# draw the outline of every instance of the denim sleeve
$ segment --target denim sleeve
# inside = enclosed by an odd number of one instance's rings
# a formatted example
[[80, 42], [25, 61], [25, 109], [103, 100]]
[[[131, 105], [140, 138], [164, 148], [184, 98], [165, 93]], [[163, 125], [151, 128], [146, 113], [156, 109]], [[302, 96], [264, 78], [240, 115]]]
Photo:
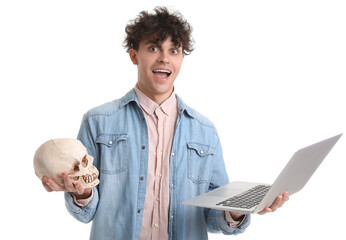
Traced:
[[[221, 232], [226, 235], [243, 233], [248, 226], [249, 226], [251, 217], [248, 214], [241, 225], [235, 228], [230, 227], [226, 220], [225, 221], [224, 211], [212, 209], [205, 209], [204, 212], [206, 220], [208, 232], [215, 233], [219, 233]], [[229, 181], [224, 162], [223, 158], [222, 149], [221, 145], [219, 139], [217, 145], [213, 162], [213, 166], [211, 180], [208, 191], [210, 191], [228, 183]]]
[[93, 188], [94, 193], [94, 197], [92, 199], [85, 207], [81, 207], [77, 205], [74, 201], [73, 196], [69, 193], [64, 193], [65, 201], [65, 205], [69, 213], [75, 218], [80, 221], [84, 223], [89, 223], [93, 218], [96, 211], [98, 202], [99, 200], [98, 195], [98, 191], [96, 187]]
[[[73, 196], [69, 193], [64, 194], [65, 201], [65, 205], [69, 213], [78, 220], [85, 223], [92, 221], [96, 211], [99, 200], [98, 186], [93, 188], [93, 198], [85, 207], [81, 207], [77, 205], [74, 201]], [[91, 125], [90, 119], [87, 114], [85, 114], [82, 121], [78, 135], [78, 140], [80, 140], [87, 149], [89, 155], [95, 158], [94, 159], [93, 163], [98, 169], [98, 162], [95, 145], [94, 141], [96, 133], [93, 132]]]
[[206, 209], [208, 215], [207, 222], [207, 226], [208, 232], [214, 233], [218, 233], [221, 232], [226, 235], [234, 235], [239, 234], [244, 232], [249, 225], [250, 225], [251, 215], [246, 215], [244, 220], [243, 223], [239, 226], [235, 228], [229, 226], [229, 225], [225, 219], [224, 215], [224, 211], [220, 210], [210, 209]]

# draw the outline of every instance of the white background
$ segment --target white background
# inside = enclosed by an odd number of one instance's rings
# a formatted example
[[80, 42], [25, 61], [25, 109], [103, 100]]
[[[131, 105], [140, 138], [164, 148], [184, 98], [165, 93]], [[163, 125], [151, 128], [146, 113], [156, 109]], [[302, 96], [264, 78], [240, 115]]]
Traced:
[[[159, 5], [171, 6], [180, 11], [194, 28], [193, 36], [196, 42], [196, 50], [189, 56], [185, 57], [181, 72], [176, 82], [176, 92], [190, 105], [213, 121], [217, 127], [223, 146], [225, 162], [231, 180], [258, 181], [272, 183], [295, 150], [323, 139], [346, 131], [346, 89], [343, 83], [346, 79], [346, 4], [342, 1], [308, 1], [304, 0], [278, 1], [188, 1], [184, 0], [164, 1], [83, 1], [19, 1], [14, 0], [0, 2], [0, 53], [1, 165], [1, 239], [30, 239], [88, 239], [91, 225], [78, 222], [66, 212], [62, 193], [47, 193], [34, 173], [32, 162], [34, 152], [39, 145], [50, 138], [65, 137], [76, 137], [82, 116], [88, 109], [122, 96], [136, 84], [136, 70], [122, 46], [125, 24], [143, 10], [150, 10]], [[289, 202], [277, 212], [263, 216], [254, 215], [251, 225], [245, 233], [235, 238], [240, 239], [344, 239], [345, 205], [346, 136], [343, 136], [302, 191], [292, 196]], [[210, 239], [231, 239], [236, 237], [210, 234]], [[329, 205], [331, 195], [333, 200]]]

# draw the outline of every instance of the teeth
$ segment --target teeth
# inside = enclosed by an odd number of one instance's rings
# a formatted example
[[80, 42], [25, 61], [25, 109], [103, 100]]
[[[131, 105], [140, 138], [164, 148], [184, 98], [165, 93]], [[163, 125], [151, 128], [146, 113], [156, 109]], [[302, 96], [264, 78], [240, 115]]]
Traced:
[[83, 180], [87, 183], [90, 183], [97, 179], [97, 175], [94, 173], [92, 176], [88, 174], [83, 176]]
[[159, 69], [157, 70], [153, 70], [153, 72], [162, 72], [170, 74], [172, 72], [168, 70]]

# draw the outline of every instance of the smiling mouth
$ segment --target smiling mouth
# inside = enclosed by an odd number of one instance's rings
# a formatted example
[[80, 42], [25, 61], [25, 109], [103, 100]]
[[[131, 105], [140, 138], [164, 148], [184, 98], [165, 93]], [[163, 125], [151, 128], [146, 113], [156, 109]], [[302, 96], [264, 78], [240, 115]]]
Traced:
[[156, 69], [158, 70], [154, 70], [152, 71], [153, 73], [156, 77], [157, 78], [162, 80], [168, 78], [171, 74], [172, 72], [168, 70], [160, 69]]

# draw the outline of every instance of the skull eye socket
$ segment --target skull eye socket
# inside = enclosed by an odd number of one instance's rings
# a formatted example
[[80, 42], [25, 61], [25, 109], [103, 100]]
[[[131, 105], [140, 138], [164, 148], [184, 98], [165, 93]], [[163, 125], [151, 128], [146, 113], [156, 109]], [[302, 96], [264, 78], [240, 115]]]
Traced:
[[83, 168], [87, 167], [88, 163], [87, 155], [86, 154], [83, 158], [81, 163], [82, 167], [85, 167]]

